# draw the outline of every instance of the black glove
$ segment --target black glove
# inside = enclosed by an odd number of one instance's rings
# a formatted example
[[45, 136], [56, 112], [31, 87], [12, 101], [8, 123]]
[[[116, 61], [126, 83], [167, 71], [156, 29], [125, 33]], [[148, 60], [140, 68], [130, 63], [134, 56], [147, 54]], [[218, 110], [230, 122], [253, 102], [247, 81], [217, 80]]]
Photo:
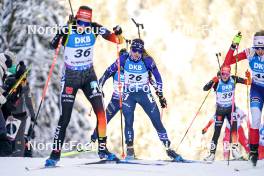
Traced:
[[116, 36], [117, 35], [121, 35], [122, 33], [122, 28], [118, 25], [114, 27], [113, 30]]
[[36, 138], [35, 137], [35, 132], [33, 128], [33, 123], [31, 123], [29, 128], [27, 136], [31, 138], [32, 139]]
[[204, 128], [202, 131], [202, 134], [205, 134], [207, 132]]
[[26, 66], [23, 61], [20, 61], [18, 65], [16, 67], [16, 74], [15, 75], [16, 79], [19, 79], [24, 73], [25, 71], [26, 73], [26, 68], [27, 70]]
[[163, 93], [162, 92], [158, 92], [157, 90], [156, 95], [158, 96], [161, 107], [162, 108], [166, 108], [167, 106], [167, 101], [166, 100], [164, 96], [163, 98]]
[[74, 24], [76, 20], [74, 16], [72, 15], [73, 14], [69, 15], [69, 18], [67, 23], [70, 24]]
[[[32, 113], [30, 117], [31, 123], [33, 123], [35, 122], [35, 113], [33, 111], [33, 115]], [[37, 124], [37, 123], [36, 122], [36, 124]]]
[[123, 55], [123, 54], [127, 53], [127, 52], [126, 48], [122, 48], [119, 52], [119, 56]]

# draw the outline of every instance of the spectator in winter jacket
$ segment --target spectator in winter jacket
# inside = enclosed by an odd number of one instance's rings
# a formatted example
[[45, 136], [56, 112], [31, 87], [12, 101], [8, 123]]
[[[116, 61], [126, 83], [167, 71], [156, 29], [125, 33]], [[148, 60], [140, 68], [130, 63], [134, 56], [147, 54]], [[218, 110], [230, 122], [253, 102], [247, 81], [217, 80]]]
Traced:
[[4, 53], [0, 53], [0, 103], [1, 107], [0, 112], [0, 156], [7, 156], [11, 154], [12, 152], [11, 144], [6, 134], [5, 120], [2, 111], [2, 105], [6, 103], [6, 99], [4, 95], [3, 96], [4, 91], [2, 88], [5, 76], [6, 76], [7, 69], [11, 67], [12, 65], [12, 59], [8, 53], [6, 52]]

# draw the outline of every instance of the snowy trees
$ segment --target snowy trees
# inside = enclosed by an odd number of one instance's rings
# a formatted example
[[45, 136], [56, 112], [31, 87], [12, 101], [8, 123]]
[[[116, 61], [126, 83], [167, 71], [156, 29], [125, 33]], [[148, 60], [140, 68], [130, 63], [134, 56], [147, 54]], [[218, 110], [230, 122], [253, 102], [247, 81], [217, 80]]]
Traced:
[[[40, 100], [41, 100], [42, 90], [45, 84], [50, 66], [52, 62], [55, 52], [49, 49], [49, 42], [55, 34], [48, 28], [59, 25], [63, 25], [66, 21], [67, 13], [63, 3], [62, 5], [60, 1], [48, 0], [0, 0], [0, 18], [0, 52], [8, 49], [16, 53], [17, 53], [17, 61], [24, 60], [28, 65], [32, 63], [32, 69], [28, 79], [31, 87], [35, 105], [35, 110], [37, 110]], [[37, 141], [52, 142], [52, 139], [59, 116], [60, 116], [59, 107], [60, 77], [60, 71], [63, 65], [63, 60], [59, 56], [50, 82], [45, 101], [42, 105], [36, 128]], [[85, 135], [90, 127], [85, 115], [88, 108], [83, 106], [81, 103], [77, 102], [72, 114], [73, 117], [68, 130], [68, 135], [70, 138], [74, 135], [75, 140], [87, 140], [88, 136]], [[47, 152], [42, 151], [41, 154], [46, 154]]]

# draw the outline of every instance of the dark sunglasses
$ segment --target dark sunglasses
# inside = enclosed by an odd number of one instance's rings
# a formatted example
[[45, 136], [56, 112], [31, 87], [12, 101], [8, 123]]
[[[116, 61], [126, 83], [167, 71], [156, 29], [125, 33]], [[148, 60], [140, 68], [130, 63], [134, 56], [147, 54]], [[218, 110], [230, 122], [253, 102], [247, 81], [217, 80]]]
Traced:
[[253, 47], [254, 49], [258, 50], [262, 49], [260, 50], [264, 50], [264, 47]]
[[222, 76], [230, 76], [230, 73], [221, 73]]
[[143, 53], [143, 50], [142, 49], [132, 48], [131, 47], [132, 52], [136, 53], [137, 52], [141, 54]]
[[90, 26], [90, 22], [86, 22], [81, 20], [77, 20], [77, 24], [80, 26], [85, 26], [86, 27]]

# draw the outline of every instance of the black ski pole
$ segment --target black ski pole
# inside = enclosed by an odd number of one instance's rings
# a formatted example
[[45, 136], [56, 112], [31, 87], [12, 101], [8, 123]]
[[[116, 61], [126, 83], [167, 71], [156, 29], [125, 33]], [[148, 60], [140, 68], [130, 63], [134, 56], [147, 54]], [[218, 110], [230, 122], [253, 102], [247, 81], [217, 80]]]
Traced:
[[126, 42], [126, 47], [127, 51], [129, 47], [129, 44], [131, 44], [131, 40], [124, 38]]
[[[206, 95], [202, 103], [198, 109], [196, 113], [189, 126], [184, 134], [184, 135], [181, 140], [179, 144], [176, 149], [176, 153], [182, 143], [186, 136], [194, 121], [198, 115], [201, 109], [209, 95], [212, 89], [213, 88], [211, 88]], [[215, 83], [211, 86], [214, 87]]]
[[144, 25], [140, 23], [138, 23], [133, 19], [135, 18], [131, 18], [132, 22], [133, 21], [136, 26], [138, 30], [138, 35], [140, 40], [141, 37], [140, 32], [140, 26], [142, 30], [144, 29]]
[[221, 57], [221, 53], [219, 52], [220, 53], [216, 53], [217, 61], [218, 61], [219, 71], [220, 76], [222, 79], [221, 71], [221, 67], [219, 57]]
[[74, 16], [73, 9], [71, 3], [71, 2], [72, 1], [68, 0], [70, 7], [73, 18]]
[[48, 78], [43, 89], [42, 96], [40, 103], [38, 107], [38, 109], [37, 114], [36, 114], [33, 122], [32, 129], [28, 135], [29, 137], [29, 141], [31, 138], [32, 134], [34, 130], [35, 124], [36, 126], [37, 121], [40, 111], [42, 104], [45, 98], [46, 93], [50, 79], [52, 75], [53, 70], [55, 66], [57, 58], [59, 54], [59, 52], [61, 45], [62, 39], [62, 37], [59, 41], [58, 47], [56, 49], [52, 64], [49, 71]]
[[218, 62], [219, 70], [220, 72], [221, 68], [219, 57], [221, 57], [221, 53], [219, 52], [220, 53], [216, 53], [217, 60]]

